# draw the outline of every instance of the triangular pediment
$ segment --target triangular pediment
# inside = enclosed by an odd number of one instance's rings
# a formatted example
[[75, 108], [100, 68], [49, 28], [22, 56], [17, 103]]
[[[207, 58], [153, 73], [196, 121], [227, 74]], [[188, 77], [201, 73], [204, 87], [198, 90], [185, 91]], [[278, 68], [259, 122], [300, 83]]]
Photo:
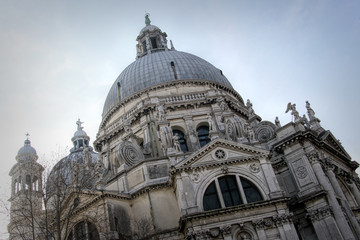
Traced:
[[320, 137], [322, 142], [329, 148], [333, 150], [336, 154], [338, 154], [342, 155], [350, 160], [351, 158], [350, 156], [342, 146], [340, 142], [334, 136], [330, 131], [327, 131]]
[[192, 154], [181, 162], [176, 165], [175, 164], [175, 168], [190, 168], [217, 164], [221, 164], [225, 162], [238, 162], [250, 160], [255, 159], [262, 157], [266, 157], [269, 155], [269, 151], [255, 147], [244, 144], [239, 143], [218, 138], [212, 141], [197, 151]]

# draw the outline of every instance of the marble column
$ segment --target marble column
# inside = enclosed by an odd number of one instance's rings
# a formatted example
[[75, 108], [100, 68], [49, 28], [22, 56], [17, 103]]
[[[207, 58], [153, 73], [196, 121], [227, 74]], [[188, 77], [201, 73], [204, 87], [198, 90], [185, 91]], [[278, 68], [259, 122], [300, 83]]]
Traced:
[[[336, 198], [335, 193], [330, 183], [325, 174], [319, 161], [318, 160], [318, 155], [316, 154], [311, 154], [313, 155], [308, 155], [308, 157], [311, 163], [314, 172], [319, 182], [327, 193], [329, 204], [332, 208], [336, 223], [342, 235], [345, 240], [350, 239], [356, 239], [349, 226], [340, 206]], [[332, 229], [333, 232], [337, 229]], [[336, 233], [332, 234], [333, 235]]]
[[327, 174], [329, 178], [331, 184], [337, 195], [341, 197], [341, 202], [344, 208], [348, 218], [354, 229], [356, 233], [356, 235], [360, 237], [360, 228], [359, 224], [356, 219], [352, 211], [340, 186], [338, 181], [337, 180], [334, 172], [332, 166], [328, 167], [327, 168]]
[[265, 158], [260, 158], [260, 164], [270, 191], [270, 197], [280, 197], [282, 196], [282, 192], [277, 181], [276, 177], [270, 162], [264, 157]]
[[314, 227], [315, 232], [318, 238], [318, 239], [325, 240], [330, 240], [335, 239], [342, 240], [343, 238], [332, 215], [332, 211], [330, 206], [326, 206], [315, 210], [309, 211], [308, 212], [307, 217], [309, 217]]
[[355, 183], [353, 182], [352, 182], [348, 184], [349, 188], [350, 188], [351, 192], [355, 198], [357, 205], [360, 206], [360, 192]]

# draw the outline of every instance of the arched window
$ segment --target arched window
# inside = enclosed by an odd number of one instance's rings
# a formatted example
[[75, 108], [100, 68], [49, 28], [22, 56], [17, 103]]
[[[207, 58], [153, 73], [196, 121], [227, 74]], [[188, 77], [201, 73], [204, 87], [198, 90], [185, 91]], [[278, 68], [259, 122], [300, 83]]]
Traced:
[[14, 194], [18, 192], [18, 183], [16, 178], [14, 181], [13, 188], [13, 192]]
[[207, 126], [200, 126], [197, 130], [199, 142], [200, 143], [200, 147], [203, 147], [204, 146], [211, 141], [209, 137], [209, 127]]
[[69, 234], [67, 238], [67, 240], [98, 240], [100, 239], [98, 230], [97, 229], [95, 225], [90, 222], [86, 221], [84, 221], [75, 225], [75, 226]]
[[25, 190], [31, 190], [31, 176], [30, 175], [26, 175]]
[[38, 191], [39, 190], [39, 186], [38, 179], [35, 175], [33, 178], [32, 185], [32, 190], [34, 191]]
[[251, 203], [264, 200], [263, 199], [259, 191], [255, 186], [255, 185], [245, 178], [233, 175], [230, 175], [216, 178], [207, 188], [204, 194], [203, 199], [203, 205], [204, 211], [234, 206], [238, 205]]
[[177, 133], [179, 138], [178, 140], [180, 144], [180, 149], [181, 147], [182, 152], [186, 152], [188, 151], [187, 142], [186, 144], [186, 139], [183, 132], [179, 130], [173, 130], [173, 135], [175, 136]]

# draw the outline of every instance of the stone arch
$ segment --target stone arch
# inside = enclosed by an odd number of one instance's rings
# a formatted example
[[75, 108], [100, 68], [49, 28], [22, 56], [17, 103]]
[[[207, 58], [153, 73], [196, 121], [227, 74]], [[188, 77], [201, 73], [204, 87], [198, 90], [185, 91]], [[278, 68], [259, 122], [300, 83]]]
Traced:
[[228, 139], [234, 141], [238, 141], [239, 138], [244, 137], [244, 131], [243, 124], [238, 117], [234, 117], [229, 119], [226, 121], [226, 135]]
[[190, 142], [188, 135], [184, 128], [178, 125], [176, 125], [171, 127], [172, 129], [173, 137], [176, 134], [178, 134], [179, 138], [179, 141], [182, 152], [188, 152], [189, 150], [188, 142]]
[[67, 234], [66, 239], [67, 240], [79, 240], [84, 238], [77, 238], [76, 236], [77, 232], [75, 231], [81, 231], [80, 235], [81, 233], [82, 235], [86, 234], [84, 239], [93, 240], [100, 240], [100, 236], [101, 228], [96, 224], [94, 219], [88, 217], [86, 218], [82, 218], [81, 220], [77, 221], [71, 225], [70, 230]]
[[337, 181], [338, 181], [342, 191], [344, 194], [346, 199], [344, 200], [347, 200], [351, 208], [352, 207], [356, 207], [357, 205], [357, 204], [356, 200], [348, 186], [345, 180], [341, 179], [337, 177]]
[[196, 205], [200, 207], [200, 208], [202, 212], [204, 208], [203, 203], [203, 197], [206, 190], [214, 180], [222, 176], [229, 175], [236, 175], [240, 177], [242, 177], [251, 182], [259, 191], [264, 201], [265, 200], [269, 200], [268, 195], [269, 191], [267, 186], [266, 185], [261, 179], [245, 169], [241, 168], [241, 172], [240, 169], [236, 167], [229, 167], [228, 169], [228, 173], [226, 174], [223, 173], [222, 169], [218, 169], [214, 171], [209, 174], [205, 174], [205, 176], [199, 184], [198, 188], [196, 189], [195, 190], [195, 195]]
[[[247, 226], [241, 226], [243, 227], [238, 227], [233, 231], [233, 235], [232, 239], [237, 240], [247, 239], [252, 240], [258, 239], [257, 236], [257, 235], [254, 229]], [[246, 234], [246, 239], [245, 236], [242, 234]]]
[[210, 130], [209, 123], [207, 122], [201, 122], [197, 124], [196, 129], [196, 134], [201, 148], [211, 141], [210, 134]]

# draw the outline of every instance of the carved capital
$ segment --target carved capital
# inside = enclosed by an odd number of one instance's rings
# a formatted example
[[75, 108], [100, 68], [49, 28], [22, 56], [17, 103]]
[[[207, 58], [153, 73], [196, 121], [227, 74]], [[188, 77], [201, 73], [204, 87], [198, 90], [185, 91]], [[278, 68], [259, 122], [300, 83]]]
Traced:
[[254, 227], [254, 228], [258, 230], [267, 228], [272, 227], [274, 223], [272, 219], [270, 218], [266, 219], [261, 219], [252, 221], [252, 223]]
[[292, 214], [281, 214], [283, 215], [278, 215], [273, 217], [273, 220], [277, 227], [278, 226], [282, 226], [283, 224], [292, 222]]
[[259, 220], [256, 220], [252, 222], [252, 226], [253, 225], [255, 229], [259, 230], [260, 229], [264, 229], [265, 227], [265, 223], [263, 219]]
[[306, 216], [311, 219], [312, 222], [321, 220], [327, 217], [332, 215], [332, 210], [330, 206], [326, 206], [312, 211], [309, 211]]
[[220, 227], [220, 232], [225, 235], [231, 234], [231, 226], [225, 226], [221, 228]]
[[319, 157], [319, 153], [317, 151], [313, 151], [311, 152], [306, 154], [306, 155], [308, 159], [311, 164], [319, 163], [320, 158]]

